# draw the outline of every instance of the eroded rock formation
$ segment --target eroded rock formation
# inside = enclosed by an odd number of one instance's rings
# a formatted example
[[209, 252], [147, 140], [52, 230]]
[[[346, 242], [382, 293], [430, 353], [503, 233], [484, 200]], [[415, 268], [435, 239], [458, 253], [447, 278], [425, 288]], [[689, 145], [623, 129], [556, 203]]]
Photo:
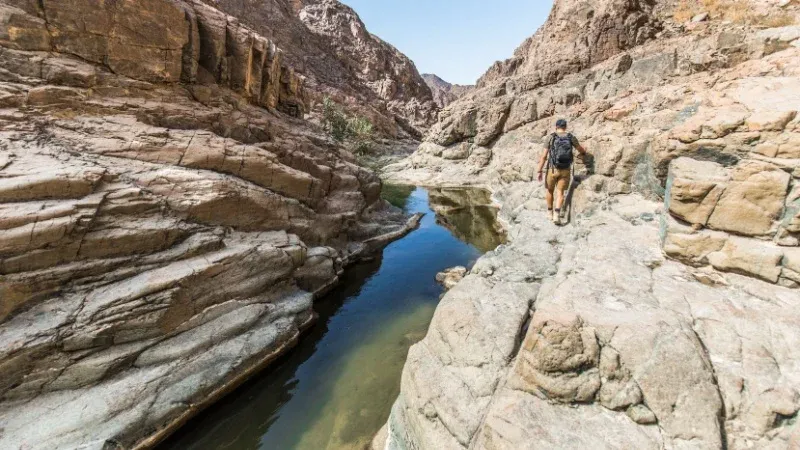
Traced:
[[351, 8], [335, 0], [304, 0], [304, 5], [299, 14], [300, 18], [309, 29], [331, 45], [338, 59], [355, 74], [358, 80], [365, 85], [386, 104], [386, 109], [393, 114], [398, 127], [417, 139], [435, 120], [438, 109], [432, 98], [430, 90], [411, 60], [391, 45], [368, 32], [365, 25]]
[[[749, 20], [739, 23], [711, 14], [686, 24], [673, 20], [679, 2], [574, 2], [558, 0], [548, 22], [510, 61], [492, 68], [475, 91], [449, 105], [414, 156], [390, 169], [389, 178], [433, 185], [473, 184], [490, 187], [502, 205], [510, 242], [481, 258], [469, 274], [443, 297], [426, 338], [411, 349], [402, 380], [402, 391], [377, 447], [390, 449], [465, 448], [517, 449], [530, 448], [794, 448], [800, 444], [797, 416], [800, 404], [797, 259], [800, 156], [794, 143], [800, 128], [800, 28], [795, 25], [773, 27], [774, 16], [796, 21], [797, 5], [752, 2]], [[595, 158], [576, 168], [570, 225], [558, 228], [545, 219], [542, 186], [535, 182], [536, 163], [556, 118], [564, 117]]]
[[410, 137], [418, 140], [436, 118], [437, 108], [428, 89], [411, 60], [389, 44], [368, 32], [365, 25], [352, 9], [335, 0], [268, 0], [254, 3], [225, 0], [203, 0], [208, 4], [228, 13], [261, 34], [275, 41], [284, 52], [286, 60], [305, 78], [312, 108], [327, 96], [344, 105], [351, 111], [369, 118], [380, 132], [395, 138]]
[[315, 319], [311, 301], [335, 282], [345, 264], [408, 230], [406, 219], [379, 200], [381, 182], [301, 119], [309, 101], [302, 80], [273, 41], [204, 2], [176, 0], [54, 1], [3, 0], [0, 9], [0, 448], [126, 448], [152, 443], [293, 345], [301, 331]]

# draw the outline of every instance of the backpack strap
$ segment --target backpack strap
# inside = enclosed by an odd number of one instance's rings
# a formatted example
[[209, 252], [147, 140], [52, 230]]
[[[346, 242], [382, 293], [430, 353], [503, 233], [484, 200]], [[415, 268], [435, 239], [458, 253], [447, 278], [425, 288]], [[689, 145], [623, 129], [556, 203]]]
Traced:
[[553, 132], [550, 137], [548, 147], [547, 170], [548, 172], [552, 168], [554, 169], [555, 167], [553, 163], [554, 154], [553, 154], [555, 143], [557, 137], [557, 133]]

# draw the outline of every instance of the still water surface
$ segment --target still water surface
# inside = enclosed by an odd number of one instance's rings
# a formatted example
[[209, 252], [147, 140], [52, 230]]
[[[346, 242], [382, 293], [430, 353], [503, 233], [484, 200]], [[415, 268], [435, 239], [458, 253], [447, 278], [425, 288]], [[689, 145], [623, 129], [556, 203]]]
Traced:
[[299, 345], [275, 365], [192, 421], [159, 448], [164, 449], [223, 449], [318, 450], [363, 449], [387, 419], [392, 405], [399, 392], [400, 377], [409, 347], [424, 337], [442, 291], [433, 278], [440, 270], [457, 265], [471, 266], [482, 253], [493, 249], [503, 241], [487, 192], [471, 189], [426, 189], [388, 186], [384, 193], [387, 199], [411, 213], [426, 212], [418, 230], [389, 245], [378, 259], [348, 268], [337, 289], [315, 304], [320, 320], [300, 341]]

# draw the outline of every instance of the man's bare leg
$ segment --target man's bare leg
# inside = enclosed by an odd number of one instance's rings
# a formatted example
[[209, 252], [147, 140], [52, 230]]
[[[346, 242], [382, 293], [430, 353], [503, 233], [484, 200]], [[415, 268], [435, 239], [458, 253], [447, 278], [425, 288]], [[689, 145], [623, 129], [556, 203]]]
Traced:
[[567, 186], [567, 180], [563, 179], [559, 179], [556, 185], [555, 209], [554, 213], [556, 217], [555, 223], [560, 224], [561, 218], [561, 211], [565, 195], [565, 191]]
[[548, 219], [554, 222], [557, 220], [557, 215], [553, 212], [554, 195], [554, 191], [558, 188], [554, 184], [553, 190], [547, 189], [546, 192], [547, 216]]

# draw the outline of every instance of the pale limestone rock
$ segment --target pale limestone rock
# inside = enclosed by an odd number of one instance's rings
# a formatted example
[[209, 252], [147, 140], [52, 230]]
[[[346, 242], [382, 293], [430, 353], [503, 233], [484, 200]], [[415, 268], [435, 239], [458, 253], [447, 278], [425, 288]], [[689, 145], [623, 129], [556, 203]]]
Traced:
[[668, 183], [668, 203], [670, 212], [683, 220], [693, 224], [706, 225], [726, 187], [731, 176], [720, 165], [712, 162], [698, 161], [687, 158], [679, 158], [672, 162], [670, 168], [670, 179]]
[[664, 444], [662, 438], [655, 427], [641, 427], [623, 415], [618, 414], [596, 405], [590, 405], [574, 408], [564, 405], [552, 405], [532, 395], [506, 389], [497, 395], [496, 402], [477, 438], [476, 448], [489, 449], [529, 449], [548, 448], [573, 449], [596, 448], [602, 449], [625, 448], [645, 449], [650, 448], [661, 448]]
[[[623, 425], [628, 428], [619, 438], [636, 440], [636, 436], [659, 436], [677, 447], [686, 441], [703, 442], [701, 448], [721, 445], [721, 430], [716, 419], [723, 405], [710, 366], [721, 358], [734, 357], [724, 345], [732, 342], [729, 336], [702, 327], [696, 332], [691, 329], [692, 315], [716, 303], [723, 292], [708, 300], [705, 285], [686, 281], [692, 277], [678, 264], [664, 262], [658, 254], [655, 225], [633, 225], [605, 212], [580, 224], [590, 233], [572, 245], [569, 230], [565, 230], [559, 273], [545, 284], [534, 305], [534, 313], [527, 337], [509, 371], [505, 387], [501, 381], [475, 438], [478, 448], [525, 448], [526, 442], [565, 436], [597, 443], [596, 434], [570, 435], [575, 426], [534, 426], [550, 414], [563, 419], [575, 413], [585, 425], [598, 420], [606, 430]], [[458, 448], [465, 439], [458, 434], [448, 438], [448, 430], [462, 430], [460, 422], [446, 421], [446, 428], [417, 426], [428, 421], [439, 422], [445, 404], [453, 404], [449, 394], [444, 394], [424, 421], [419, 422], [413, 409], [396, 407], [390, 422], [395, 439], [419, 446], [438, 444], [441, 448]], [[416, 386], [437, 373], [420, 371], [429, 356], [416, 355], [405, 371], [416, 380]], [[506, 274], [483, 271], [483, 259], [476, 264], [475, 272], [503, 284]], [[597, 403], [564, 409], [541, 398], [563, 401], [588, 401]], [[559, 370], [545, 376], [528, 376], [521, 384], [519, 372], [524, 363], [531, 370], [526, 373]], [[515, 227], [543, 226], [525, 211]], [[638, 424], [656, 424], [661, 432], [652, 435]], [[661, 448], [658, 438], [638, 444], [647, 448]], [[406, 384], [397, 405], [402, 406], [408, 401]], [[597, 392], [597, 396], [581, 396], [581, 388]], [[707, 354], [699, 342], [698, 333], [709, 349]], [[538, 238], [546, 242], [554, 238], [547, 233]], [[702, 313], [701, 318], [718, 314], [717, 310]], [[442, 302], [456, 301], [449, 293]], [[514, 231], [509, 252], [516, 244]], [[767, 383], [770, 379], [750, 374]], [[779, 434], [785, 436], [785, 429], [778, 427]], [[572, 377], [568, 372], [578, 370]]]
[[764, 111], [756, 111], [747, 119], [746, 124], [749, 131], [783, 131], [788, 123], [793, 120], [797, 113], [796, 111], [781, 111], [768, 110]]
[[764, 235], [770, 232], [783, 207], [790, 179], [789, 175], [774, 166], [754, 161], [750, 161], [737, 165], [733, 170], [726, 170], [716, 163], [696, 161], [686, 158], [679, 158], [672, 163], [668, 187], [668, 204], [671, 213], [685, 221], [721, 230], [734, 232], [747, 235]]
[[272, 42], [213, 7], [198, 1], [159, 0], [104, 2], [7, 0], [0, 8], [0, 120], [0, 426], [1, 448], [85, 448], [150, 446], [289, 349], [314, 319], [313, 299], [335, 284], [345, 265], [403, 235], [417, 224], [380, 200], [380, 179], [354, 164], [314, 126], [299, 119], [305, 111], [304, 84]]
[[[753, 111], [768, 110], [775, 112], [784, 112], [797, 111], [797, 106], [800, 99], [800, 81], [795, 77], [776, 76], [768, 77], [760, 77], [752, 76], [738, 80], [733, 83], [731, 93], [734, 99]], [[761, 31], [767, 33], [775, 31], [782, 33], [782, 28]], [[800, 32], [800, 25], [791, 28], [796, 32]]]
[[731, 231], [747, 235], [760, 235], [767, 234], [772, 228], [773, 221], [777, 219], [782, 210], [790, 181], [790, 175], [770, 165], [756, 162], [748, 162], [736, 166], [731, 172], [731, 181], [720, 198], [708, 221], [708, 225], [713, 228], [726, 231]]
[[531, 96], [520, 96], [522, 97], [515, 98], [510, 108], [509, 116], [504, 126], [504, 133], [513, 130], [536, 120], [537, 118], [537, 106], [536, 99]]
[[800, 26], [795, 25], [782, 27], [765, 29], [760, 31], [752, 38], [750, 43], [751, 51], [760, 56], [762, 56], [781, 51], [789, 47], [794, 42], [800, 40]]
[[731, 133], [745, 123], [745, 120], [749, 115], [746, 109], [740, 107], [736, 108], [702, 109], [695, 115], [687, 121], [671, 130], [670, 137], [677, 139], [685, 143], [690, 143], [701, 139], [713, 139], [723, 137]]
[[[423, 448], [458, 448], [467, 444], [471, 436], [479, 427], [483, 413], [498, 382], [500, 368], [504, 366], [515, 350], [516, 338], [527, 317], [529, 304], [536, 294], [539, 285], [522, 283], [495, 283], [476, 274], [471, 274], [449, 291], [438, 307], [427, 338], [410, 349], [402, 381], [403, 395], [395, 406], [395, 411], [408, 419], [403, 428], [415, 431], [420, 440], [415, 444]], [[392, 426], [391, 433], [402, 432]]]
[[771, 138], [769, 138], [755, 147], [755, 151], [769, 157], [778, 158], [796, 159], [800, 157], [800, 133], [794, 132], [791, 133], [787, 132]]
[[795, 272], [800, 273], [800, 248], [787, 248], [783, 250], [783, 263], [784, 267], [789, 269]]
[[[478, 260], [467, 280], [478, 275], [496, 286], [512, 283], [542, 284], [532, 308], [531, 322], [516, 354], [495, 372], [499, 381], [487, 405], [483, 397], [470, 405], [481, 412], [484, 421], [452, 420], [450, 413], [464, 409], [466, 389], [443, 390], [429, 405], [419, 401], [419, 387], [428, 382], [443, 386], [438, 364], [453, 364], [438, 353], [416, 353], [404, 370], [404, 379], [414, 379], [414, 387], [404, 384], [389, 421], [389, 448], [768, 448], [794, 448], [800, 432], [793, 418], [797, 410], [797, 325], [794, 259], [798, 230], [796, 195], [798, 169], [792, 148], [798, 125], [800, 57], [792, 28], [757, 30], [716, 21], [690, 32], [673, 28], [666, 3], [648, 17], [664, 19], [663, 38], [625, 50], [585, 38], [599, 22], [613, 28], [615, 19], [601, 13], [622, 3], [581, 4], [558, 0], [549, 21], [511, 60], [495, 65], [473, 91], [450, 105], [410, 163], [389, 169], [391, 178], [437, 184], [478, 183], [492, 188], [508, 224], [510, 243]], [[591, 174], [576, 166], [579, 184], [573, 194], [571, 223], [554, 233], [544, 220], [542, 186], [532, 182], [542, 142], [559, 116], [570, 120], [570, 129], [595, 156]], [[444, 148], [455, 148], [475, 137], [466, 125], [481, 112], [502, 106], [509, 98], [513, 102], [505, 127], [490, 145], [492, 159], [478, 170], [467, 161], [441, 159]], [[546, 64], [566, 46], [581, 56], [585, 45], [603, 56]], [[467, 307], [482, 296], [453, 295], [458, 286], [441, 300], [451, 312], [453, 300]], [[593, 330], [599, 358], [583, 344], [580, 330]], [[560, 27], [586, 22], [579, 40]], [[614, 18], [635, 17], [639, 8], [619, 10]], [[667, 202], [659, 207], [627, 192]], [[420, 343], [436, 342], [437, 330]], [[647, 40], [648, 25], [641, 23], [642, 39]], [[448, 356], [464, 349], [453, 343]], [[550, 362], [563, 369], [548, 372]], [[772, 13], [775, 5], [758, 4]]]
[[442, 151], [441, 157], [446, 160], [462, 160], [468, 158], [469, 154], [470, 145], [466, 143], [463, 143], [454, 147], [448, 148]]
[[511, 387], [533, 393], [541, 392], [549, 399], [567, 403], [578, 402], [586, 402], [592, 400], [600, 387], [600, 373], [597, 369], [600, 356], [600, 350], [593, 328], [581, 328], [578, 323], [568, 327], [557, 324], [542, 323], [530, 326], [514, 370], [514, 377], [511, 381]]
[[734, 237], [729, 237], [722, 248], [718, 251], [708, 254], [707, 258], [711, 265], [720, 270], [745, 272], [772, 282], [777, 282], [780, 275], [780, 264], [783, 254], [779, 248], [771, 244]]
[[468, 272], [466, 268], [462, 266], [457, 266], [445, 270], [437, 274], [435, 278], [438, 283], [442, 284], [445, 290], [449, 290], [453, 288], [457, 283], [461, 281]]
[[441, 146], [446, 146], [473, 137], [477, 134], [477, 111], [473, 109], [463, 110], [465, 111], [451, 109], [452, 107], [446, 109], [440, 113], [440, 120], [430, 132], [430, 141]]
[[630, 407], [627, 411], [627, 415], [635, 422], [639, 424], [653, 424], [657, 422], [657, 418], [646, 406], [639, 404]]

